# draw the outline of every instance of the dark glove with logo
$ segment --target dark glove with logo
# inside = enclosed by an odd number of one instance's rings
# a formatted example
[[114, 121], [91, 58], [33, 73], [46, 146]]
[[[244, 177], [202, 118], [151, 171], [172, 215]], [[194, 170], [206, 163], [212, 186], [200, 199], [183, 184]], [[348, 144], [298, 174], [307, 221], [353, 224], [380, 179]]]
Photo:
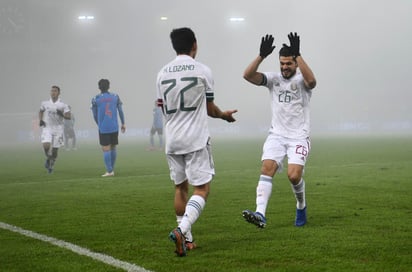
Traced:
[[260, 48], [260, 56], [263, 58], [265, 58], [272, 53], [275, 47], [273, 44], [274, 40], [273, 36], [271, 35], [266, 34], [266, 36], [264, 37], [262, 37]]
[[45, 127], [46, 125], [46, 123], [42, 120], [40, 120], [39, 125], [41, 127]]

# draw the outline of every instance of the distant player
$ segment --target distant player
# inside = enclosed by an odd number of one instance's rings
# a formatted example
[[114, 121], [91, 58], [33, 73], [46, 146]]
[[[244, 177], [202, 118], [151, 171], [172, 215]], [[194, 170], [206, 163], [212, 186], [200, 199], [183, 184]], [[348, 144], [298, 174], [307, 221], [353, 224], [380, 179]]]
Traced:
[[[195, 248], [191, 231], [191, 226], [196, 222], [205, 206], [208, 195], [211, 181], [215, 173], [211, 150], [207, 116], [215, 118], [220, 118], [229, 122], [235, 121], [232, 115], [238, 110], [229, 110], [222, 112], [214, 103], [214, 84], [210, 68], [194, 60], [198, 49], [195, 35], [190, 28], [179, 28], [172, 31], [170, 35], [172, 44], [177, 56], [174, 60], [164, 66], [159, 73], [157, 79], [157, 95], [159, 106], [162, 106], [165, 118], [166, 154], [170, 170], [170, 175], [175, 185], [174, 205], [178, 227], [170, 232], [169, 237], [175, 244], [177, 256], [186, 256], [186, 250]], [[189, 199], [188, 192], [189, 184], [194, 187], [193, 195]]]
[[61, 101], [59, 98], [60, 92], [60, 88], [57, 86], [52, 86], [50, 93], [50, 99], [41, 103], [39, 114], [39, 124], [42, 129], [41, 140], [46, 157], [45, 165], [44, 165], [48, 172], [48, 173], [52, 173], [58, 154], [58, 150], [63, 144], [64, 123], [64, 119], [70, 119], [71, 117], [69, 106]]
[[153, 120], [152, 125], [150, 131], [150, 145], [149, 150], [156, 150], [155, 142], [154, 138], [155, 134], [157, 134], [159, 143], [158, 145], [160, 150], [161, 149], [163, 148], [163, 114], [161, 108], [157, 106], [157, 102], [155, 100], [155, 105], [153, 109]]
[[[300, 37], [295, 33], [288, 34], [290, 46], [285, 45], [279, 50], [280, 73], [269, 72], [263, 73], [257, 71], [260, 64], [274, 50], [272, 34], [261, 38], [260, 55], [249, 64], [244, 73], [244, 78], [255, 85], [268, 87], [271, 99], [272, 111], [272, 118], [271, 127], [263, 148], [261, 173], [256, 192], [256, 211], [244, 210], [242, 214], [245, 220], [262, 228], [266, 225], [265, 213], [272, 190], [272, 180], [276, 172], [280, 172], [283, 167], [283, 161], [286, 156], [288, 160], [287, 174], [297, 201], [295, 226], [303, 226], [307, 222], [305, 192], [305, 182], [302, 178], [305, 164], [310, 153], [310, 119], [309, 104], [313, 89], [316, 85], [316, 80], [313, 73], [300, 54]], [[300, 73], [296, 72], [299, 67]]]
[[124, 113], [122, 107], [122, 103], [119, 96], [117, 94], [109, 92], [110, 86], [110, 81], [106, 79], [102, 79], [97, 83], [101, 93], [95, 96], [91, 101], [93, 117], [98, 127], [99, 135], [99, 142], [102, 147], [104, 163], [106, 171], [101, 177], [110, 177], [115, 175], [114, 171], [117, 154], [116, 146], [118, 145], [118, 137], [119, 129], [118, 118], [120, 118], [121, 124], [121, 130], [123, 134], [126, 130]]
[[66, 150], [68, 151], [72, 149], [72, 150], [76, 150], [77, 149], [76, 144], [76, 135], [74, 127], [75, 122], [75, 118], [72, 110], [70, 106], [69, 107], [71, 114], [71, 118], [69, 119], [65, 119], [64, 122], [64, 145]]

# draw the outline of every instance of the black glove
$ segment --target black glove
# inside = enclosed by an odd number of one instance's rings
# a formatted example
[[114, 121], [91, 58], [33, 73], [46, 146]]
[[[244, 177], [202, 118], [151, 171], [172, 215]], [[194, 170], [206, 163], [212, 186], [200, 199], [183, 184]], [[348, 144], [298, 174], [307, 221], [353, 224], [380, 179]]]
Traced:
[[260, 56], [263, 58], [265, 58], [272, 53], [275, 47], [276, 46], [273, 46], [274, 39], [272, 35], [265, 34], [267, 35], [261, 39], [260, 52]]
[[42, 120], [40, 120], [39, 125], [41, 127], [45, 127], [46, 125], [46, 123]]
[[293, 33], [291, 32], [288, 36], [290, 43], [290, 48], [292, 53], [295, 57], [300, 56], [300, 38], [295, 31], [295, 33]]
[[56, 110], [57, 114], [58, 115], [62, 117], [64, 117], [63, 111], [59, 110]]

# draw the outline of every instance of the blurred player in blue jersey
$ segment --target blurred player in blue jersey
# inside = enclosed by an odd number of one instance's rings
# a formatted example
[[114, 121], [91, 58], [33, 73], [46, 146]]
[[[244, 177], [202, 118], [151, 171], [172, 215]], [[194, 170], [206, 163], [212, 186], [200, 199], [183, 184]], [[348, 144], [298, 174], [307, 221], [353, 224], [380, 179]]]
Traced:
[[63, 146], [64, 119], [71, 119], [71, 114], [69, 106], [61, 101], [59, 97], [60, 93], [60, 88], [57, 86], [52, 86], [50, 93], [50, 99], [41, 103], [39, 114], [39, 125], [42, 129], [41, 138], [42, 145], [46, 156], [45, 167], [49, 173], [53, 173], [53, 168], [58, 155], [58, 151], [59, 147]]
[[[172, 31], [170, 35], [173, 47], [177, 54], [176, 58], [164, 66], [158, 74], [157, 81], [157, 93], [158, 105], [163, 107], [165, 122], [165, 129], [166, 143], [165, 150], [170, 170], [170, 176], [175, 185], [174, 205], [178, 227], [170, 232], [169, 237], [175, 244], [177, 256], [186, 256], [186, 250], [194, 248], [191, 226], [196, 222], [205, 206], [210, 188], [210, 183], [215, 173], [210, 142], [210, 135], [208, 125], [208, 116], [222, 119], [228, 122], [235, 122], [233, 115], [237, 110], [221, 111], [214, 102], [214, 83], [211, 70], [205, 65], [194, 60], [198, 49], [195, 35], [190, 28], [179, 28]], [[189, 197], [188, 191], [189, 185], [193, 185], [193, 195]]]
[[149, 150], [156, 150], [154, 137], [156, 133], [157, 133], [159, 141], [159, 150], [163, 148], [163, 114], [161, 108], [157, 106], [157, 102], [155, 100], [155, 105], [153, 111], [153, 121], [152, 126], [150, 130], [150, 145]]
[[117, 154], [116, 147], [118, 144], [118, 137], [119, 129], [118, 118], [120, 118], [121, 124], [121, 130], [123, 134], [126, 130], [124, 114], [122, 107], [122, 102], [117, 94], [109, 92], [110, 86], [110, 81], [106, 79], [102, 79], [98, 82], [98, 86], [101, 92], [93, 98], [91, 104], [92, 104], [91, 108], [93, 113], [94, 120], [98, 126], [99, 134], [99, 141], [103, 151], [103, 155], [106, 171], [101, 177], [110, 177], [115, 175], [114, 170]]

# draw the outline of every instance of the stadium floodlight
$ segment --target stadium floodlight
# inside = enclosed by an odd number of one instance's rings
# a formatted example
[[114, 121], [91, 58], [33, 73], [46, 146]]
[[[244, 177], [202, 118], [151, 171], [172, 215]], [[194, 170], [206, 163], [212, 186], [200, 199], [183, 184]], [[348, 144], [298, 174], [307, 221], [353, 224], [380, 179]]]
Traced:
[[160, 20], [164, 21], [168, 20], [168, 17], [164, 16], [162, 16], [161, 15]]
[[93, 20], [96, 18], [92, 15], [82, 15], [78, 16], [78, 19], [81, 21], [88, 21]]
[[246, 18], [240, 17], [231, 17], [229, 20], [232, 22], [243, 22], [245, 19]]

